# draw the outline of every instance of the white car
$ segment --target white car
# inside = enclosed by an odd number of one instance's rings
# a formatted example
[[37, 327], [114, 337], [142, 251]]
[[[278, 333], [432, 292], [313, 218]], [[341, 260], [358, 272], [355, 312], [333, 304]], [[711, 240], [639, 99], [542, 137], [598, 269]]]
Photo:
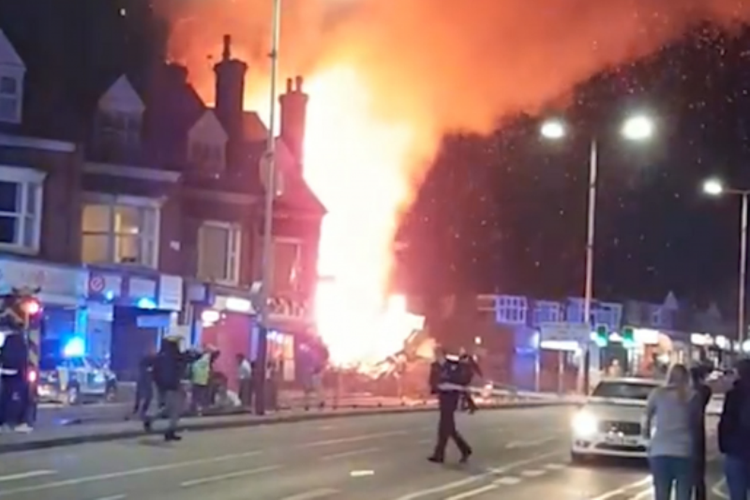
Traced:
[[614, 378], [601, 380], [583, 405], [573, 416], [572, 425], [571, 458], [575, 463], [594, 456], [646, 458], [648, 450], [649, 440], [642, 431], [647, 401], [651, 392], [662, 383], [655, 380], [632, 378]]

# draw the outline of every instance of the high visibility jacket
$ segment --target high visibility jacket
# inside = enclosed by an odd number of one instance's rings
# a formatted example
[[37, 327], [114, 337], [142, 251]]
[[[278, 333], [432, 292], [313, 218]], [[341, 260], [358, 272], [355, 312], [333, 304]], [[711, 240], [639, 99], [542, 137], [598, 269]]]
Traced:
[[192, 381], [194, 384], [203, 386], [208, 385], [210, 374], [210, 354], [203, 354], [198, 360], [193, 363], [192, 372]]

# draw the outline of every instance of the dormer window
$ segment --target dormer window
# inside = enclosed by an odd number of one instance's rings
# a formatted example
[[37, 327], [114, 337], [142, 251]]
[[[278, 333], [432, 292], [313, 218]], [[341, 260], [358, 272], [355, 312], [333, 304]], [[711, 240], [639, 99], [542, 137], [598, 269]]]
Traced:
[[223, 170], [225, 161], [224, 144], [216, 144], [197, 140], [190, 142], [189, 159], [190, 163], [198, 167], [202, 167], [213, 170]]
[[18, 78], [7, 76], [0, 76], [0, 122], [16, 123], [20, 122], [21, 96], [21, 90]]
[[101, 139], [106, 142], [124, 146], [138, 146], [140, 142], [141, 124], [141, 115], [132, 113], [102, 111], [100, 114], [99, 131]]

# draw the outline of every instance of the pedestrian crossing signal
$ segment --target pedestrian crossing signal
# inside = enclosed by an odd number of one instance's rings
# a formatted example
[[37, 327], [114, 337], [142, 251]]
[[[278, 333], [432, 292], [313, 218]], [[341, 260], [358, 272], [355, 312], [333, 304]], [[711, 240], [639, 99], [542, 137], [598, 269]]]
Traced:
[[635, 347], [636, 343], [634, 337], [634, 329], [631, 327], [623, 327], [621, 334], [623, 347], [630, 348]]

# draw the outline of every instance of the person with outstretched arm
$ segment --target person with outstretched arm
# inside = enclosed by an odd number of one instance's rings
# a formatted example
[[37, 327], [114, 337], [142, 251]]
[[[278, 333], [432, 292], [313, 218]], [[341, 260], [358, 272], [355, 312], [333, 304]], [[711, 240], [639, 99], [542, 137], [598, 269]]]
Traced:
[[456, 378], [462, 378], [460, 362], [448, 360], [444, 351], [438, 347], [435, 351], [435, 361], [431, 364], [429, 382], [432, 394], [438, 395], [439, 414], [438, 431], [437, 441], [433, 453], [427, 460], [436, 463], [443, 463], [445, 459], [445, 451], [449, 440], [452, 439], [456, 444], [461, 454], [460, 463], [466, 463], [473, 452], [471, 448], [458, 431], [456, 427], [455, 416], [463, 391], [457, 388]]

